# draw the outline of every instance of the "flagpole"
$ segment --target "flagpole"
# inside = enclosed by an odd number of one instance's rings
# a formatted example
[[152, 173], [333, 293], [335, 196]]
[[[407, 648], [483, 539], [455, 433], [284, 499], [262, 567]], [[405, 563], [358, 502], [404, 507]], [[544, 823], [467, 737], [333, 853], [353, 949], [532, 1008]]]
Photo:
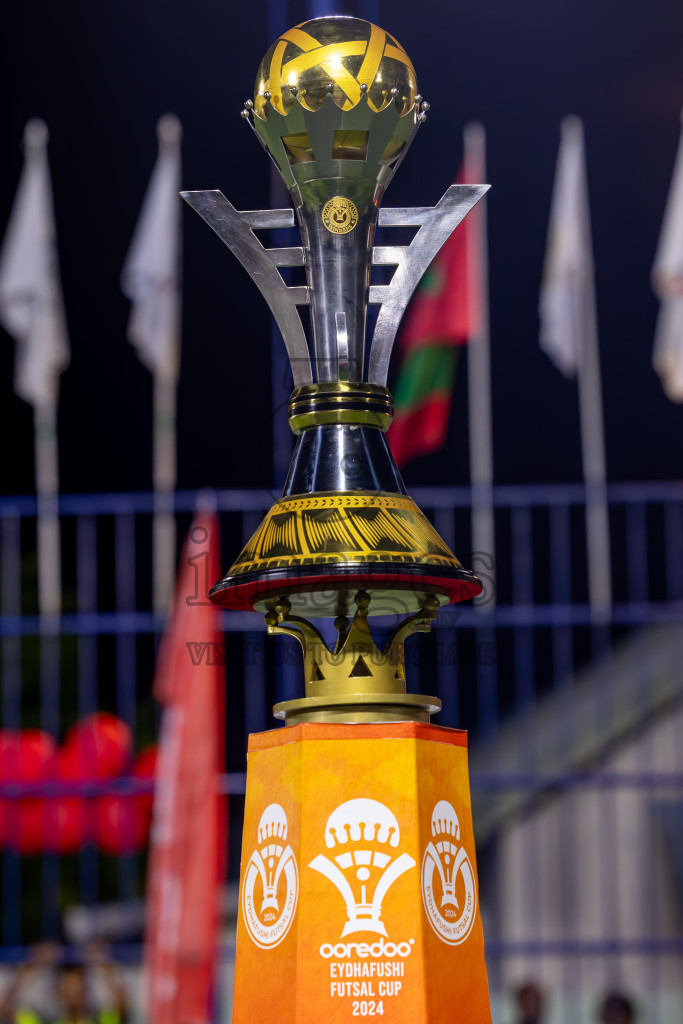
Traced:
[[[39, 653], [41, 708], [41, 727], [54, 736], [59, 730], [60, 656], [59, 622], [61, 611], [61, 532], [58, 509], [59, 469], [57, 427], [57, 403], [55, 397], [34, 406], [35, 483], [37, 498], [37, 571], [40, 647]], [[59, 880], [57, 863], [50, 857], [42, 859], [42, 923], [45, 935], [54, 937], [58, 930], [57, 895]]]
[[[69, 363], [69, 344], [59, 274], [54, 210], [47, 150], [48, 128], [40, 118], [28, 121], [24, 134], [24, 166], [0, 255], [0, 321], [17, 343], [15, 350], [14, 389], [17, 395], [34, 407], [35, 484], [37, 497], [36, 522], [37, 578], [40, 646], [41, 726], [55, 736], [59, 725], [59, 701], [61, 581], [60, 525], [58, 515], [59, 472], [57, 434], [57, 400], [59, 375]], [[51, 858], [45, 858], [42, 867], [43, 926], [46, 937], [56, 933], [56, 894], [58, 886], [58, 864]]]
[[609, 517], [606, 487], [606, 461], [594, 270], [583, 126], [579, 117], [567, 117], [562, 122], [560, 147], [553, 193], [543, 280], [539, 302], [541, 346], [567, 378], [577, 376], [579, 404], [583, 475], [584, 479], [589, 601], [592, 621], [595, 626], [608, 621], [612, 603]]
[[61, 572], [60, 529], [58, 513], [58, 489], [59, 485], [56, 401], [50, 400], [34, 406], [35, 477], [37, 498], [37, 550], [38, 572], [38, 605], [41, 618], [48, 620], [60, 615], [61, 609]]
[[[493, 458], [488, 264], [486, 197], [470, 212], [467, 230], [471, 231], [474, 242], [469, 258], [474, 272], [468, 274], [469, 304], [474, 313], [477, 330], [470, 338], [467, 352], [470, 472], [472, 492], [472, 555], [490, 572], [495, 568], [495, 527], [492, 490], [493, 484]], [[486, 144], [484, 127], [477, 122], [466, 126], [464, 133], [464, 163], [467, 183], [480, 183], [486, 180]], [[474, 602], [489, 610], [495, 605], [495, 595], [485, 593]]]
[[127, 336], [135, 346], [142, 361], [153, 374], [153, 506], [152, 543], [153, 573], [152, 604], [156, 616], [165, 617], [170, 607], [174, 590], [176, 559], [176, 529], [174, 511], [174, 494], [177, 482], [177, 457], [176, 412], [181, 340], [181, 210], [179, 197], [181, 170], [181, 124], [175, 115], [165, 114], [157, 123], [158, 155], [122, 274], [122, 289], [132, 303]]
[[582, 214], [586, 220], [584, 232], [589, 264], [581, 311], [583, 322], [580, 334], [581, 353], [577, 361], [577, 370], [583, 473], [586, 491], [585, 502], [589, 600], [593, 624], [603, 623], [609, 619], [612, 601], [609, 517], [606, 487], [606, 465], [603, 406], [598, 336], [594, 265], [582, 121], [570, 116], [562, 124], [562, 135], [580, 145], [582, 182], [584, 198]]
[[24, 133], [24, 167], [8, 224], [0, 259], [0, 321], [17, 343], [15, 351], [14, 390], [18, 396], [33, 405], [34, 429], [35, 481], [37, 497], [36, 531], [38, 602], [42, 634], [57, 632], [55, 621], [61, 613], [61, 574], [60, 529], [57, 504], [59, 484], [57, 429], [58, 376], [69, 363], [69, 346], [59, 274], [53, 201], [47, 150], [49, 134], [44, 120], [32, 119], [27, 123]]
[[[175, 285], [177, 303], [174, 312], [172, 332], [175, 336], [171, 344], [172, 354], [170, 359], [158, 359], [154, 372], [153, 484], [154, 488], [153, 557], [153, 609], [158, 616], [165, 617], [170, 609], [175, 587], [176, 553], [176, 530], [174, 496], [177, 483], [177, 384], [179, 372], [181, 341], [181, 325], [179, 279], [180, 246], [178, 229], [176, 261], [176, 278]], [[164, 115], [157, 126], [160, 151], [165, 150], [177, 161], [178, 177], [180, 170], [180, 145], [181, 133], [180, 122], [172, 115]]]
[[153, 482], [154, 492], [153, 547], [153, 605], [156, 615], [165, 616], [169, 610], [175, 584], [176, 539], [176, 527], [174, 509], [174, 496], [177, 480], [177, 447], [176, 424], [177, 388], [176, 378], [158, 370], [154, 375]]
[[586, 292], [585, 324], [583, 334], [584, 348], [577, 370], [583, 471], [586, 493], [585, 502], [589, 598], [592, 620], [596, 625], [609, 619], [612, 601], [609, 516], [606, 486], [606, 465], [602, 392], [599, 355], [594, 277], [592, 273]]

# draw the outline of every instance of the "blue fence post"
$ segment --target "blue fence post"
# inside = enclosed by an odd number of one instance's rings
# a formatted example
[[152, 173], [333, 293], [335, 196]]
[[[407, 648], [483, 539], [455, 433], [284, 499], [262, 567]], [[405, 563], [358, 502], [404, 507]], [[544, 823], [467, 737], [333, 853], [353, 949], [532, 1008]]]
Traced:
[[671, 600], [683, 600], [683, 502], [669, 502], [664, 507], [665, 523], [664, 527], [665, 571], [667, 598]]
[[[10, 504], [3, 508], [0, 520], [0, 565], [1, 609], [3, 617], [18, 618], [21, 614], [21, 519], [18, 510]], [[22, 682], [21, 639], [19, 635], [2, 637], [2, 727], [8, 730], [17, 731], [21, 728], [21, 688]], [[21, 858], [19, 852], [6, 848], [2, 852], [2, 894], [3, 898], [2, 925], [3, 942], [7, 945], [19, 945], [22, 935], [21, 908]], [[16, 833], [18, 824], [18, 805], [16, 801], [6, 803], [5, 815], [6, 827]]]
[[[512, 508], [511, 512], [512, 522], [512, 592], [514, 605], [530, 608], [534, 602], [532, 519], [532, 510], [530, 506]], [[516, 631], [514, 640], [515, 686], [515, 704], [518, 711], [524, 710], [533, 702], [535, 694], [535, 672], [534, 635], [532, 626], [520, 625]]]
[[[135, 518], [133, 512], [121, 512], [115, 514], [115, 548], [114, 552], [115, 594], [115, 609], [117, 614], [130, 614], [135, 612], [136, 602], [136, 557]], [[115, 654], [116, 660], [116, 701], [117, 713], [129, 726], [136, 748], [137, 702], [137, 638], [134, 633], [117, 633]], [[118, 859], [119, 895], [125, 899], [133, 899], [137, 894], [137, 855], [128, 853]]]
[[[460, 711], [459, 676], [457, 660], [457, 613], [453, 611], [447, 615], [437, 616], [433, 642], [436, 649], [437, 669], [436, 673], [437, 695], [443, 702], [443, 708], [439, 721], [446, 726], [459, 727]], [[434, 514], [434, 526], [451, 551], [456, 550], [455, 535], [454, 510], [450, 508], [437, 508]]]
[[[76, 521], [76, 562], [77, 608], [79, 614], [93, 614], [98, 611], [97, 588], [97, 520], [95, 516], [86, 514], [78, 517]], [[90, 635], [79, 635], [78, 640], [78, 721], [96, 712], [98, 708], [98, 637]], [[79, 852], [79, 896], [86, 905], [94, 905], [98, 898], [98, 856], [96, 848], [91, 839]], [[89, 832], [92, 836], [96, 812], [95, 799], [86, 799], [86, 818]]]
[[[571, 606], [572, 572], [572, 553], [570, 523], [570, 509], [568, 505], [558, 504], [550, 507], [550, 594], [552, 605]], [[552, 629], [552, 641], [554, 686], [570, 683], [574, 660], [573, 629], [571, 625], [555, 625]]]
[[[58, 619], [41, 615], [39, 624], [40, 666], [40, 726], [56, 740], [59, 736], [60, 725], [61, 655], [61, 631]], [[60, 930], [59, 903], [60, 859], [56, 853], [44, 852], [41, 859], [41, 889], [42, 939], [51, 940], [58, 938]]]

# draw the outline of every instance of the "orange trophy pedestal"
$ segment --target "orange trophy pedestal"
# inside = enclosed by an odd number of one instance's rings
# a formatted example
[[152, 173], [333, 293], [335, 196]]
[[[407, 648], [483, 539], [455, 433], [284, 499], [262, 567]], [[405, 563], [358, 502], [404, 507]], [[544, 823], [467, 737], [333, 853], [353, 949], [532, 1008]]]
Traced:
[[250, 736], [243, 840], [233, 1024], [340, 1024], [356, 1017], [375, 1017], [398, 1024], [491, 1024], [469, 794], [466, 732], [413, 722], [377, 724], [304, 724]]

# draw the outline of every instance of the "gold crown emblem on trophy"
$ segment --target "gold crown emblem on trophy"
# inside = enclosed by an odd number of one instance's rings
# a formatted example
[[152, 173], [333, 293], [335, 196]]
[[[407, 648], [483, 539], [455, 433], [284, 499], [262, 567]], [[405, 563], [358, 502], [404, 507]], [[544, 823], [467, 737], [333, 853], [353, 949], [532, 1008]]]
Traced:
[[[276, 714], [290, 721], [319, 717], [355, 721], [364, 716], [426, 719], [441, 706], [437, 699], [405, 694], [402, 642], [410, 631], [429, 628], [440, 605], [476, 596], [483, 588], [474, 574], [463, 567], [407, 493], [385, 437], [394, 410], [387, 382], [392, 347], [401, 318], [417, 283], [444, 242], [487, 190], [487, 185], [452, 185], [434, 208], [383, 208], [383, 194], [430, 107], [419, 94], [415, 72], [406, 51], [393, 36], [369, 22], [349, 16], [311, 20], [287, 31], [270, 47], [257, 72], [254, 94], [241, 111], [288, 185], [293, 209], [238, 212], [220, 191], [186, 192], [182, 196], [216, 232], [253, 277], [279, 326], [291, 365], [294, 387], [289, 404], [289, 423], [297, 439], [285, 489], [223, 579], [212, 588], [211, 599], [225, 608], [262, 610], [270, 632], [288, 632], [303, 644], [307, 698], [276, 707]], [[368, 616], [407, 614], [382, 651], [375, 645], [367, 624]], [[254, 232], [266, 229], [291, 228], [298, 222], [302, 245], [267, 249]], [[375, 244], [376, 230], [417, 229], [410, 245]], [[339, 639], [331, 650], [308, 619], [335, 618]], [[306, 285], [288, 285], [279, 271], [286, 267], [304, 267]], [[368, 306], [378, 307], [371, 339], [367, 339]], [[372, 267], [387, 267], [383, 283], [372, 282]], [[304, 328], [299, 308], [310, 310], [310, 339]]]
[[361, 932], [370, 932], [387, 936], [387, 929], [381, 918], [383, 900], [393, 883], [405, 872], [416, 866], [415, 860], [405, 852], [398, 852], [401, 836], [398, 820], [390, 808], [376, 800], [364, 797], [350, 800], [335, 809], [328, 819], [325, 834], [326, 845], [334, 860], [322, 854], [315, 857], [308, 866], [324, 875], [337, 887], [345, 902], [347, 918], [340, 936]]

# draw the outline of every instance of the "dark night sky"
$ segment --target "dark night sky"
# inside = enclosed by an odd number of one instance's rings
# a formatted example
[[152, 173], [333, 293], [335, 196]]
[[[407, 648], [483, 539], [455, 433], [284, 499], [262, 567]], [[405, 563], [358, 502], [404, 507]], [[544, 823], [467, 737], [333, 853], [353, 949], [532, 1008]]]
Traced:
[[[488, 131], [490, 196], [489, 209], [496, 479], [500, 482], [576, 480], [581, 474], [576, 390], [538, 349], [537, 303], [560, 121], [569, 112], [584, 117], [595, 248], [609, 479], [615, 480], [681, 477], [683, 407], [668, 402], [650, 365], [656, 307], [649, 276], [678, 140], [683, 92], [683, 7], [678, 0], [528, 0], [524, 5], [493, 0], [465, 3], [380, 4], [378, 21], [401, 40], [413, 59], [431, 114], [387, 193], [386, 205], [432, 205], [453, 179], [461, 155], [461, 128], [468, 119], [481, 119]], [[60, 416], [62, 488], [65, 492], [148, 489], [151, 463], [151, 378], [124, 337], [129, 305], [119, 290], [120, 272], [156, 153], [155, 120], [168, 109], [178, 114], [184, 126], [184, 187], [221, 189], [239, 209], [268, 206], [269, 164], [238, 113], [267, 45], [266, 4], [121, 0], [115, 3], [17, 0], [5, 6], [0, 68], [3, 102], [0, 111], [0, 229], [4, 230], [21, 168], [20, 140], [26, 119], [39, 114], [48, 122], [62, 274], [73, 363], [62, 377]], [[270, 330], [266, 306], [242, 269], [194, 213], [184, 213], [185, 249], [184, 337], [179, 406], [179, 486], [267, 486], [269, 482]], [[0, 338], [0, 420], [4, 438], [3, 493], [33, 491], [31, 410], [12, 392], [13, 345], [4, 334]], [[411, 464], [405, 474], [407, 485], [467, 482], [466, 387], [461, 372], [447, 450]], [[290, 3], [285, 23], [305, 20], [305, 3]], [[337, 12], [358, 15], [364, 8], [348, 1]]]

